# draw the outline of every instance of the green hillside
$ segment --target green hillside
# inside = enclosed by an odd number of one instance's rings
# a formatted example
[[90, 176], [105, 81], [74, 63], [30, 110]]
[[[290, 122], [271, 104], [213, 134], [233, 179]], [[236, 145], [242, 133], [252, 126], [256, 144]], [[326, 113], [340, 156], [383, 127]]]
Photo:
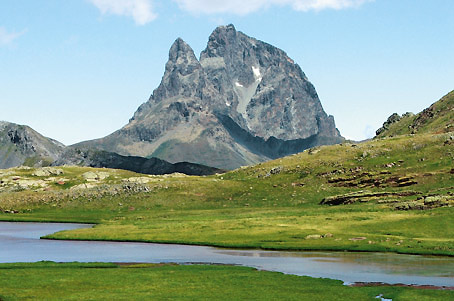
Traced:
[[389, 251], [409, 253], [454, 255], [454, 165], [454, 144], [450, 133], [411, 135], [379, 139], [359, 144], [344, 144], [314, 148], [299, 154], [219, 175], [203, 177], [191, 177], [177, 174], [168, 176], [146, 176], [118, 170], [63, 167], [58, 175], [41, 173], [42, 169], [11, 169], [1, 171], [0, 220], [66, 221], [93, 222], [99, 224], [92, 229], [84, 229], [58, 233], [49, 237], [61, 239], [85, 239], [158, 242], [272, 249]]
[[391, 116], [388, 125], [386, 122], [377, 137], [381, 137], [409, 134], [432, 133], [445, 133], [454, 131], [454, 90], [418, 114], [405, 114], [401, 117], [396, 118], [396, 115]]

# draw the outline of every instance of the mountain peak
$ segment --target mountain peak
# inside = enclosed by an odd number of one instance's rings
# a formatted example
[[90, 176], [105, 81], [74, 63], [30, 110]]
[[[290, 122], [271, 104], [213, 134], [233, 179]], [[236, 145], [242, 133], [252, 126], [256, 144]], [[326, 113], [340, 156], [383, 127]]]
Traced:
[[171, 50], [178, 51], [184, 51], [182, 52], [188, 51], [192, 51], [192, 48], [180, 37], [174, 41], [174, 42], [171, 47]]
[[233, 24], [230, 24], [226, 25], [222, 25], [217, 27], [213, 32], [213, 34], [223, 32], [236, 32], [236, 29], [234, 25]]
[[335, 127], [334, 119], [325, 113], [315, 90], [298, 65], [287, 56], [285, 52], [271, 45], [246, 35], [231, 25], [219, 26], [211, 34], [206, 48], [198, 61], [191, 47], [180, 38], [176, 39], [169, 52], [169, 59], [160, 85], [153, 93], [149, 101], [143, 104], [136, 112], [130, 123], [122, 129], [103, 139], [98, 145], [109, 151], [113, 150], [125, 155], [155, 156], [171, 162], [186, 161], [229, 169], [258, 162], [301, 151], [314, 145], [341, 142], [342, 138]]
[[[200, 63], [196, 57], [192, 48], [181, 38], [177, 38], [172, 45], [169, 51], [169, 61], [166, 63], [165, 72], [160, 85], [153, 93], [149, 100], [158, 101], [165, 99], [169, 99], [178, 96], [186, 98], [200, 98], [201, 91], [204, 87], [199, 87], [199, 83], [204, 80], [204, 72]], [[133, 119], [139, 117], [136, 113]], [[143, 106], [138, 110], [140, 111], [145, 107]]]
[[195, 56], [193, 49], [182, 39], [181, 38], [177, 38], [172, 45], [169, 52], [169, 61], [174, 62], [178, 62], [179, 59], [183, 59], [183, 62], [189, 63], [188, 62], [198, 61], [196, 57]]

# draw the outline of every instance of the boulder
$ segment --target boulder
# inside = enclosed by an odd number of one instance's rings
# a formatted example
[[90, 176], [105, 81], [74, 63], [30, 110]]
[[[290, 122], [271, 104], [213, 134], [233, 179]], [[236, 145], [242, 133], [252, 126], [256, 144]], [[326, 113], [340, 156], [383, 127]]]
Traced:
[[110, 173], [106, 172], [96, 172], [90, 171], [83, 174], [82, 175], [82, 176], [86, 181], [91, 182], [97, 181], [101, 181], [109, 177], [110, 175]]
[[321, 239], [322, 237], [322, 235], [317, 234], [313, 234], [311, 235], [307, 235], [305, 239]]
[[60, 175], [64, 173], [65, 172], [61, 169], [53, 167], [42, 167], [44, 168], [39, 168], [35, 170], [32, 174], [34, 176], [41, 177], [45, 177], [53, 175]]

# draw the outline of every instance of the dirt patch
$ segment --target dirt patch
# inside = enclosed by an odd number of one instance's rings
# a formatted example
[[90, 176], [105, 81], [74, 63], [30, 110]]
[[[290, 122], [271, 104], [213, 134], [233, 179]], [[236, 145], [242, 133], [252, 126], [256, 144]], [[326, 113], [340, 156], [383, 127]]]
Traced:
[[413, 176], [391, 176], [389, 172], [385, 171], [376, 173], [370, 172], [358, 172], [352, 171], [343, 176], [334, 176], [327, 179], [328, 183], [333, 184], [339, 187], [357, 187], [361, 188], [386, 187], [406, 187], [411, 186], [417, 184], [417, 182]]
[[391, 284], [379, 282], [356, 282], [348, 286], [357, 287], [406, 287], [420, 289], [442, 290], [454, 290], [454, 287], [450, 286], [442, 286], [422, 285], [414, 285], [400, 284], [402, 283], [396, 284]]
[[390, 197], [401, 197], [412, 196], [420, 194], [420, 193], [414, 191], [392, 192], [376, 192], [359, 191], [355, 192], [341, 195], [331, 196], [325, 198], [319, 203], [322, 205], [342, 205], [351, 204], [357, 202], [368, 202], [372, 200], [376, 200], [383, 197], [389, 198]]

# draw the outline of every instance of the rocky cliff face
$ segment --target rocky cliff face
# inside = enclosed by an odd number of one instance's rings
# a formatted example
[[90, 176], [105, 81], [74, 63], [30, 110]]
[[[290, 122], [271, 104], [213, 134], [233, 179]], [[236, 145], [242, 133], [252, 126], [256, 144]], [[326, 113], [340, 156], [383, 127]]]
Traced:
[[211, 34], [207, 46], [198, 60], [190, 46], [178, 38], [171, 47], [162, 82], [147, 102], [141, 105], [128, 124], [118, 131], [104, 138], [79, 144], [84, 147], [94, 147], [119, 153], [123, 155], [154, 156], [171, 162], [186, 161], [230, 169], [294, 153], [319, 144], [330, 144], [340, 142], [342, 138], [335, 126], [333, 117], [324, 112], [315, 90], [302, 71], [282, 50], [250, 37], [236, 30], [233, 25], [219, 27]]
[[206, 49], [202, 52], [200, 62], [220, 95], [224, 96], [225, 105], [231, 109], [227, 112], [239, 125], [248, 130], [254, 135], [267, 139], [271, 137], [286, 140], [307, 138], [313, 135], [340, 136], [334, 125], [334, 120], [332, 116], [327, 116], [322, 107], [314, 87], [308, 80], [300, 67], [281, 50], [266, 43], [257, 40], [235, 30], [232, 24], [225, 27], [218, 27], [211, 35]]
[[8, 168], [21, 165], [36, 166], [47, 166], [57, 159], [64, 149], [64, 145], [52, 139], [44, 137], [29, 127], [6, 122], [0, 122], [0, 168]]

